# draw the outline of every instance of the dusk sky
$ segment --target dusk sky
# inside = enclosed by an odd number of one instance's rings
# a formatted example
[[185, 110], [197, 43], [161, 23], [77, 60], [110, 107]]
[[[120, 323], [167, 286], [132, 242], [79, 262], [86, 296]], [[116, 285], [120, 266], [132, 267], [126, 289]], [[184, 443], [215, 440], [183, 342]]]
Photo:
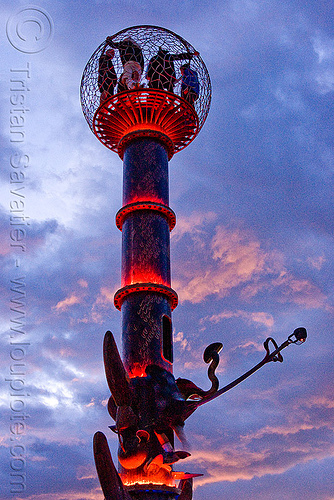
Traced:
[[[79, 94], [81, 77], [88, 59], [105, 38], [127, 27], [146, 24], [164, 27], [182, 36], [198, 50], [208, 69], [212, 84], [211, 112], [197, 138], [170, 161], [170, 206], [177, 214], [177, 224], [171, 235], [172, 285], [179, 295], [179, 304], [173, 314], [175, 377], [189, 378], [205, 390], [210, 386], [202, 356], [206, 345], [220, 340], [224, 345], [217, 373], [222, 387], [264, 358], [263, 342], [270, 335], [280, 344], [298, 327], [305, 326], [309, 336], [306, 343], [283, 350], [284, 363], [270, 363], [227, 394], [199, 408], [187, 421], [185, 429], [192, 455], [174, 469], [204, 474], [195, 480], [194, 500], [334, 500], [333, 294], [334, 272], [333, 226], [334, 120], [334, 8], [330, 0], [203, 0], [39, 1], [30, 12], [25, 1], [1, 2], [1, 136], [0, 206], [1, 302], [1, 451], [0, 500], [104, 500], [94, 467], [92, 436], [98, 429], [106, 434], [116, 462], [117, 438], [107, 427], [113, 423], [105, 407], [109, 396], [102, 359], [102, 344], [105, 331], [111, 329], [120, 347], [121, 315], [113, 305], [113, 295], [120, 286], [121, 234], [115, 225], [115, 214], [122, 204], [122, 161], [95, 138], [82, 115]], [[12, 492], [19, 474], [24, 474], [25, 492]]]

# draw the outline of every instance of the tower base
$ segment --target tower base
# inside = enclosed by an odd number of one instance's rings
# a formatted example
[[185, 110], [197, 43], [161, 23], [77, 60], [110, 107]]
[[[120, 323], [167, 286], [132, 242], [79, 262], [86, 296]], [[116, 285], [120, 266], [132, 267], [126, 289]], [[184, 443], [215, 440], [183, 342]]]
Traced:
[[174, 500], [178, 498], [181, 492], [179, 489], [162, 485], [157, 485], [149, 484], [145, 486], [138, 484], [127, 488], [128, 492], [134, 500]]

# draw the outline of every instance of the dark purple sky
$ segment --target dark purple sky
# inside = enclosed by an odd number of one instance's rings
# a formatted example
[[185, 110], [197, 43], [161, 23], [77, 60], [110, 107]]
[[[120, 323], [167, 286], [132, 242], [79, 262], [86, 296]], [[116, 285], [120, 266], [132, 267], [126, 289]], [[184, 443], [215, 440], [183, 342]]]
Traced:
[[[272, 363], [221, 398], [198, 409], [185, 424], [193, 455], [175, 468], [205, 474], [195, 481], [194, 500], [333, 500], [333, 152], [334, 24], [332, 2], [288, 0], [162, 1], [40, 1], [41, 11], [49, 13], [54, 25], [54, 36], [46, 49], [32, 55], [16, 49], [9, 42], [4, 28], [8, 20], [25, 2], [6, 2], [1, 11], [1, 500], [102, 500], [92, 456], [92, 436], [97, 429], [107, 434], [114, 458], [118, 441], [108, 429], [111, 422], [105, 404], [109, 395], [102, 362], [103, 333], [112, 330], [120, 346], [121, 318], [113, 306], [113, 294], [120, 287], [121, 235], [113, 222], [116, 211], [121, 207], [122, 161], [98, 142], [84, 121], [79, 101], [80, 76], [92, 53], [107, 36], [133, 25], [152, 24], [172, 30], [187, 40], [200, 52], [212, 79], [212, 109], [197, 139], [170, 161], [170, 207], [177, 213], [177, 225], [171, 236], [173, 286], [181, 302], [173, 314], [175, 375], [188, 378], [207, 389], [207, 367], [201, 359], [205, 346], [216, 341], [224, 342], [218, 373], [222, 387], [262, 359], [263, 343], [271, 335], [280, 343], [298, 326], [305, 326], [310, 336], [305, 345], [284, 350], [284, 363]], [[20, 200], [24, 215], [30, 218], [20, 234], [10, 232], [10, 203]], [[16, 110], [12, 76], [21, 75], [26, 112]], [[26, 489], [22, 495], [10, 493], [12, 474], [24, 467]], [[19, 116], [25, 140], [14, 143], [12, 115]], [[25, 419], [10, 407], [22, 388]], [[19, 16], [22, 37], [38, 31], [38, 22], [23, 23]], [[25, 351], [14, 351], [10, 341], [31, 343]], [[11, 331], [14, 318], [23, 318], [22, 333]], [[24, 298], [17, 306], [22, 313], [10, 311], [10, 299]], [[10, 246], [21, 235], [24, 248]], [[20, 362], [22, 375], [10, 376]], [[19, 170], [22, 174], [10, 183], [10, 174]]]

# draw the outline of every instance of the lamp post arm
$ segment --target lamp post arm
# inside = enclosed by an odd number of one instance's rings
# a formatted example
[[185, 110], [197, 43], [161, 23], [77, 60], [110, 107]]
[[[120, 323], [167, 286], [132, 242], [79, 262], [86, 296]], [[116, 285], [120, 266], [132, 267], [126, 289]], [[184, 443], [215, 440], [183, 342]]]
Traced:
[[[274, 339], [270, 337], [264, 342], [264, 346], [267, 352], [265, 356], [261, 361], [248, 371], [224, 387], [217, 391], [213, 394], [205, 397], [201, 400], [196, 403], [197, 408], [198, 407], [216, 398], [225, 393], [240, 383], [254, 373], [263, 366], [269, 362], [276, 361], [283, 362], [283, 358], [280, 352], [291, 343], [293, 343], [289, 339], [284, 342], [278, 347]], [[270, 354], [268, 345], [270, 341], [273, 343], [276, 349]]]

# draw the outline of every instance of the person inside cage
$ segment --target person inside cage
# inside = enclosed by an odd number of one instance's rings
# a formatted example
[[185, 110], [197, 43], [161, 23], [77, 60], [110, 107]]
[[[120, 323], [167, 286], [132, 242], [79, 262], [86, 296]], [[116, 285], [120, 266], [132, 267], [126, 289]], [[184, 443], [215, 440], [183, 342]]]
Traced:
[[121, 60], [123, 67], [123, 72], [120, 79], [118, 87], [118, 91], [121, 91], [123, 88], [131, 90], [139, 87], [141, 76], [144, 69], [144, 57], [140, 45], [130, 37], [128, 37], [119, 42], [114, 42], [111, 37], [107, 37], [106, 41], [108, 45], [114, 49], [119, 50]]
[[190, 53], [191, 52], [176, 54], [171, 54], [166, 50], [161, 47], [159, 47], [158, 53], [150, 59], [146, 74], [146, 78], [149, 82], [149, 88], [153, 88], [165, 90], [172, 92], [174, 91], [174, 86], [176, 82], [176, 76], [174, 64], [174, 61], [179, 60], [191, 60], [192, 57], [198, 55], [198, 52]]
[[121, 82], [124, 84], [122, 85], [127, 87], [127, 89], [132, 90], [140, 87], [140, 81], [142, 72], [141, 67], [139, 63], [135, 61], [129, 61], [124, 65], [124, 69], [123, 73], [121, 77]]
[[108, 49], [105, 53], [106, 45], [99, 59], [98, 80], [98, 86], [101, 93], [100, 101], [103, 102], [114, 94], [114, 89], [117, 83], [117, 76], [113, 64], [112, 60], [115, 53], [113, 49]]
[[194, 102], [198, 99], [199, 93], [199, 85], [198, 74], [194, 69], [190, 68], [190, 64], [185, 64], [180, 67], [181, 75], [181, 96], [186, 100], [192, 105], [194, 105]]

